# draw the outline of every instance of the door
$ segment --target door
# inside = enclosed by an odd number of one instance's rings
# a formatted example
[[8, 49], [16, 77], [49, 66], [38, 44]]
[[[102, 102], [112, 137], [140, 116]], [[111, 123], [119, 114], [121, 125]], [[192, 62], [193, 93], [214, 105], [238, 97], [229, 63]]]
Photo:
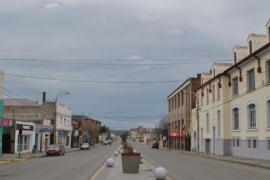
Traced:
[[38, 133], [35, 133], [35, 143], [33, 148], [36, 152], [37, 149], [38, 141]]
[[11, 143], [10, 138], [10, 134], [3, 134], [2, 143], [2, 153], [10, 153], [10, 145]]
[[216, 148], [216, 139], [215, 126], [213, 126], [213, 154], [215, 154]]
[[206, 139], [205, 142], [205, 153], [209, 154], [210, 152], [210, 139]]

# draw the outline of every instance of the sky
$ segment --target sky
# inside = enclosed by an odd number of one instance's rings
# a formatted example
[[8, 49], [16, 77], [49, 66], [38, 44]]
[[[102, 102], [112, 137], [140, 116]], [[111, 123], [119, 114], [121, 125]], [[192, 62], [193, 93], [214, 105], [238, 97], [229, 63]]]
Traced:
[[48, 101], [54, 101], [58, 95], [64, 92], [69, 92], [69, 95], [59, 97], [58, 102], [72, 109], [72, 115], [84, 115], [99, 120], [102, 124], [114, 130], [135, 128], [139, 126], [150, 127], [155, 127], [162, 118], [168, 114], [167, 96], [190, 77], [196, 77], [198, 73], [208, 72], [214, 62], [227, 63], [232, 63], [232, 50], [235, 45], [246, 46], [249, 33], [266, 34], [265, 25], [270, 17], [269, 9], [270, 5], [270, 0], [189, 0], [48, 0], [0, 0], [0, 68], [5, 74], [3, 90], [5, 98], [25, 98], [42, 103], [42, 92], [46, 92]]

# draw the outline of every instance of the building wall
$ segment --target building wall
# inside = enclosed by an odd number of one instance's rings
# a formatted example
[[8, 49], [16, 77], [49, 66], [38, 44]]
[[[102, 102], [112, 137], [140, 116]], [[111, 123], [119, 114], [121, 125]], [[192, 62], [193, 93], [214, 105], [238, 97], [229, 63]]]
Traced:
[[[270, 98], [270, 86], [268, 81], [266, 77], [268, 74], [266, 67], [266, 62], [270, 60], [270, 52], [268, 51], [260, 56], [262, 72], [260, 73], [256, 72], [258, 65], [257, 61], [252, 60], [246, 63], [241, 68], [243, 76], [243, 81], [239, 83], [239, 96], [234, 96], [231, 94], [232, 97], [230, 114], [232, 114], [232, 109], [236, 107], [239, 108], [240, 129], [234, 131], [231, 126], [231, 130], [232, 142], [234, 138], [235, 139], [240, 139], [240, 146], [233, 146], [233, 143], [231, 143], [232, 155], [264, 159], [270, 159], [270, 150], [268, 150], [267, 138], [270, 137], [270, 129], [266, 127], [267, 115], [266, 101]], [[256, 113], [257, 127], [253, 129], [248, 128], [248, 105], [253, 102], [256, 106]], [[255, 85], [256, 89], [253, 91], [248, 91], [248, 82], [247, 71], [254, 68], [255, 72]], [[247, 139], [251, 138], [257, 140], [256, 148], [249, 148], [247, 140]], [[234, 77], [239, 76], [239, 71], [238, 73], [236, 70], [231, 72], [231, 76]]]
[[[3, 100], [4, 88], [0, 88], [0, 124], [1, 124], [2, 119], [3, 115]], [[0, 157], [2, 154], [2, 139], [3, 131], [3, 127], [0, 125]], [[4, 87], [4, 72], [0, 70], [0, 87]]]

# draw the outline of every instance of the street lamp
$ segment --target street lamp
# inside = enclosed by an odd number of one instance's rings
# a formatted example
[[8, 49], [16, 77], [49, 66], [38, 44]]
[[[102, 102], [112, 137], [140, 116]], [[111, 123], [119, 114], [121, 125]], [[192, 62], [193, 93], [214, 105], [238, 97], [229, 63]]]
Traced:
[[65, 92], [61, 92], [56, 96], [55, 101], [55, 113], [54, 128], [54, 143], [56, 143], [56, 135], [57, 121], [57, 104], [58, 98], [63, 96], [68, 95], [71, 93], [69, 92], [63, 91]]

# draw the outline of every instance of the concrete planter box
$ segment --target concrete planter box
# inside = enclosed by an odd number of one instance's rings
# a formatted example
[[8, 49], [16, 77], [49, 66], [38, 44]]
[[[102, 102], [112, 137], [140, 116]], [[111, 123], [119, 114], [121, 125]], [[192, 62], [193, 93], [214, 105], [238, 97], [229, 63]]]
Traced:
[[139, 173], [140, 159], [141, 153], [123, 153], [121, 154], [122, 162], [122, 167], [123, 173]]

